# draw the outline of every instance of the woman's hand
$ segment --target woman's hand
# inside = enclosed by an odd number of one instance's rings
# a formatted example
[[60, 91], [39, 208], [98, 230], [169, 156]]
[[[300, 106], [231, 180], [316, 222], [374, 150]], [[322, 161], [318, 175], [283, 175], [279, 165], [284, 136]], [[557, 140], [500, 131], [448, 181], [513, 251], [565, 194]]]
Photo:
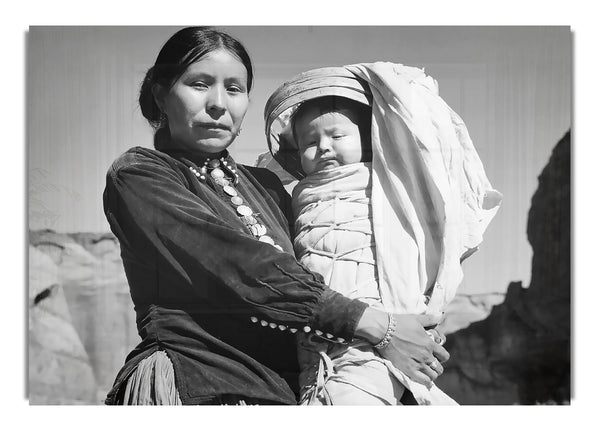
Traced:
[[433, 328], [435, 329], [429, 329], [426, 331], [427, 333], [434, 342], [440, 345], [444, 345], [446, 341], [446, 336], [442, 333], [437, 330], [437, 328]]
[[[432, 338], [424, 328], [431, 328], [440, 323], [443, 315], [421, 315], [397, 314], [393, 316], [396, 321], [396, 328], [388, 345], [378, 351], [382, 356], [390, 361], [401, 371], [414, 381], [425, 385], [429, 387], [437, 377], [443, 373], [443, 368], [441, 364], [449, 359], [449, 354], [441, 345], [434, 341], [436, 337], [441, 340], [443, 336], [436, 331]], [[374, 345], [381, 341], [387, 329], [388, 323], [388, 314], [368, 307], [357, 325], [356, 335], [366, 339]]]

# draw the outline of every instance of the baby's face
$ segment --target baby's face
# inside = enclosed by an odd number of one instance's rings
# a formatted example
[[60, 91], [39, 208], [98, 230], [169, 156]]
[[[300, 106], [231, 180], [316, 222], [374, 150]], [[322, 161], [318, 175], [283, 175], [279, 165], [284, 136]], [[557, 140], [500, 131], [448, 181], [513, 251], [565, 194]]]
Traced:
[[306, 111], [301, 117], [295, 120], [295, 131], [302, 168], [307, 175], [315, 172], [361, 161], [362, 153], [361, 140], [358, 122], [355, 115], [349, 111], [324, 113], [316, 107]]

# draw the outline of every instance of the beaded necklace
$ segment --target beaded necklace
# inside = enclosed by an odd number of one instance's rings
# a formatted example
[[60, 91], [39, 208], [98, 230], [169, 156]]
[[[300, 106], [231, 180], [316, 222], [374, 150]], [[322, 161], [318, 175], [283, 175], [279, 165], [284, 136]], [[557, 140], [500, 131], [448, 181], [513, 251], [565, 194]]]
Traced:
[[223, 192], [227, 195], [237, 214], [243, 222], [252, 235], [262, 242], [272, 245], [280, 251], [283, 251], [282, 247], [274, 242], [271, 236], [267, 235], [267, 229], [264, 224], [259, 221], [258, 215], [248, 206], [240, 195], [235, 187], [239, 182], [239, 175], [234, 167], [229, 165], [226, 159], [222, 157], [219, 159], [213, 159], [207, 158], [202, 167], [198, 169], [193, 163], [186, 159], [184, 159], [192, 173], [202, 182], [206, 181], [209, 174], [215, 183], [222, 188]]

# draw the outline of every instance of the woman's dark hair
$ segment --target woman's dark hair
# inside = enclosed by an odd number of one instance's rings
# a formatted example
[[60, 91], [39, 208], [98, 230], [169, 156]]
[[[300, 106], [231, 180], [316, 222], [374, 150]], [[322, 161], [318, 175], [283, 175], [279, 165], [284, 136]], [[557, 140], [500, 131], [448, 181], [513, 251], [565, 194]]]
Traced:
[[249, 92], [253, 82], [253, 72], [251, 60], [244, 46], [236, 39], [225, 33], [209, 27], [188, 27], [179, 31], [169, 38], [160, 51], [154, 65], [147, 72], [141, 86], [139, 97], [139, 104], [142, 114], [155, 130], [154, 144], [157, 149], [171, 136], [167, 125], [161, 119], [161, 111], [155, 101], [152, 91], [153, 84], [159, 84], [167, 90], [177, 81], [190, 65], [212, 52], [221, 49], [225, 49], [242, 62], [247, 72], [247, 87]]
[[368, 162], [372, 161], [371, 128], [372, 107], [354, 100], [340, 96], [324, 96], [303, 102], [293, 114], [290, 120], [292, 132], [295, 141], [298, 142], [296, 131], [296, 121], [312, 108], [317, 109], [322, 114], [330, 112], [351, 112], [357, 121], [361, 138], [362, 155], [361, 162]]

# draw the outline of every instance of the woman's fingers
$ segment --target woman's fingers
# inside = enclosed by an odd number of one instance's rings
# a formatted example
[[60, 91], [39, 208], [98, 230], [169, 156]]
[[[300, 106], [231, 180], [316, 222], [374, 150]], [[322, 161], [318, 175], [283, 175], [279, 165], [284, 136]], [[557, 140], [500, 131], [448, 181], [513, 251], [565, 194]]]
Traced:
[[435, 358], [431, 358], [425, 362], [413, 362], [414, 366], [411, 371], [412, 372], [406, 374], [414, 381], [420, 383], [430, 388], [433, 383], [444, 371], [442, 364]]
[[432, 358], [427, 360], [427, 361], [423, 363], [419, 363], [418, 368], [419, 366], [418, 370], [424, 374], [429, 377], [432, 382], [440, 376], [443, 372], [443, 368], [440, 362], [436, 358]]
[[436, 329], [431, 329], [426, 331], [432, 340], [436, 343], [440, 345], [443, 345], [446, 341], [446, 337]]
[[433, 353], [434, 357], [442, 363], [446, 362], [450, 357], [450, 355], [446, 349], [440, 345], [438, 344], [434, 344], [433, 347]]
[[415, 371], [412, 376], [410, 374], [409, 376], [412, 380], [416, 382], [425, 385], [428, 389], [429, 387], [430, 389], [433, 384], [433, 379], [427, 374], [421, 371]]
[[438, 377], [444, 372], [444, 368], [438, 360], [433, 358], [424, 363], [420, 363], [417, 365], [418, 369], [414, 371], [414, 375], [410, 376], [413, 380], [426, 386], [429, 388]]
[[443, 345], [445, 344], [446, 340], [446, 336], [442, 333], [438, 332], [438, 334], [441, 340], [438, 344]]
[[415, 315], [418, 322], [426, 329], [435, 327], [440, 324], [444, 316], [441, 312], [437, 314], [425, 314]]
[[389, 345], [378, 351], [382, 356], [389, 360], [401, 371], [413, 380], [426, 385], [431, 385], [436, 378], [443, 373], [444, 369], [441, 364], [449, 359], [450, 355], [438, 342], [444, 340], [443, 336], [432, 328], [427, 333], [422, 325], [435, 322], [437, 317], [433, 315], [395, 315], [397, 323], [396, 328]]
[[444, 371], [444, 369], [442, 365], [438, 360], [434, 358], [434, 359], [430, 360], [426, 365], [427, 368], [431, 370], [436, 374], [434, 378], [434, 379], [441, 375]]

